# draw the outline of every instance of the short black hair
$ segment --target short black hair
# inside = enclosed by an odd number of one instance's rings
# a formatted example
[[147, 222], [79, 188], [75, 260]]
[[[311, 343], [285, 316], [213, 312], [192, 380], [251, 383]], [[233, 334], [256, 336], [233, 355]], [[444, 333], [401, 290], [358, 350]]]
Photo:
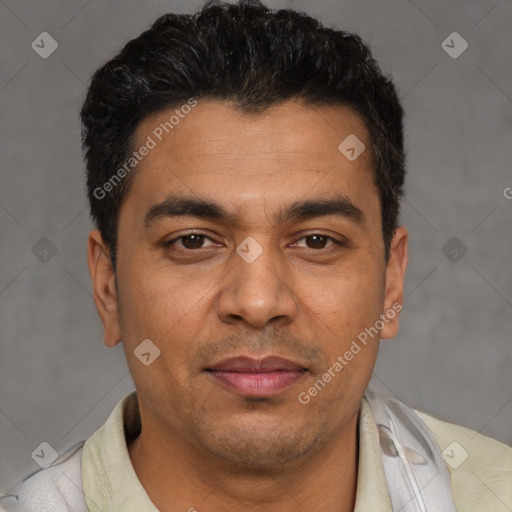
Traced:
[[289, 9], [271, 10], [258, 0], [240, 0], [235, 4], [214, 0], [206, 3], [200, 11], [192, 14], [166, 14], [158, 18], [148, 30], [126, 44], [120, 53], [95, 72], [81, 110], [82, 144], [87, 170], [87, 187], [91, 216], [109, 249], [112, 265], [116, 269], [116, 246], [119, 211], [135, 174], [125, 166], [133, 151], [134, 134], [140, 122], [152, 114], [177, 106], [203, 99], [227, 100], [244, 113], [257, 113], [291, 99], [298, 99], [310, 105], [344, 105], [352, 107], [363, 119], [371, 137], [375, 183], [379, 192], [382, 216], [382, 230], [386, 261], [397, 224], [405, 174], [403, 131], [403, 112], [392, 79], [384, 75], [367, 46], [358, 35], [327, 27], [305, 13]]

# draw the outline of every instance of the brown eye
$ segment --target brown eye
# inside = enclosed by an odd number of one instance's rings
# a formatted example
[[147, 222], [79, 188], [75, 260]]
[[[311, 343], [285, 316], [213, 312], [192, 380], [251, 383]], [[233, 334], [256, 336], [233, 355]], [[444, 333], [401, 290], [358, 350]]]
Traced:
[[336, 239], [331, 236], [325, 234], [319, 233], [315, 233], [304, 236], [298, 240], [292, 245], [296, 246], [320, 251], [325, 249], [326, 251], [336, 246], [340, 247], [347, 247], [347, 244], [343, 241]]
[[205, 245], [205, 242], [208, 241], [213, 242], [208, 236], [198, 233], [190, 233], [177, 237], [164, 244], [168, 247], [175, 247], [182, 250], [195, 250], [204, 248], [216, 244], [212, 243]]
[[329, 239], [329, 237], [323, 235], [313, 234], [315, 235], [310, 235], [304, 238], [307, 240], [307, 244], [309, 248], [318, 249], [323, 249]]
[[198, 249], [202, 247], [206, 236], [194, 234], [191, 234], [180, 237], [181, 242], [183, 246], [187, 249]]

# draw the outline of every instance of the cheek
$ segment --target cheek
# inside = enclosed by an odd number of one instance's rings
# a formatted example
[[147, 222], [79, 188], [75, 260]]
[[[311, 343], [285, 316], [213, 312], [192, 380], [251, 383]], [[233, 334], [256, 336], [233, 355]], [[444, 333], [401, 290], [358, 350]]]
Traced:
[[360, 261], [338, 268], [334, 268], [328, 277], [320, 279], [316, 282], [307, 276], [304, 279], [304, 292], [308, 290], [303, 296], [308, 307], [325, 320], [327, 325], [352, 332], [354, 328], [366, 328], [368, 322], [374, 322], [380, 311], [384, 287], [382, 278], [374, 262], [366, 261]]
[[[175, 379], [178, 383], [186, 379], [186, 365], [189, 355], [197, 349], [205, 323], [205, 313], [204, 308], [208, 306], [209, 296], [204, 290], [204, 282], [200, 290], [201, 282], [165, 279], [162, 272], [146, 272], [129, 273], [127, 279], [120, 279], [120, 320], [123, 345], [134, 380], [141, 382], [147, 379], [164, 382]], [[139, 361], [134, 353], [140, 345], [147, 338], [161, 351], [154, 363], [146, 367]]]
[[383, 285], [374, 264], [368, 263], [361, 268], [357, 263], [336, 273], [330, 280], [325, 282], [323, 287], [317, 287], [309, 294], [306, 305], [314, 314], [308, 316], [316, 323], [318, 340], [326, 352], [328, 364], [333, 365], [341, 356], [343, 369], [337, 376], [325, 397], [329, 396], [337, 400], [343, 391], [357, 394], [360, 388], [364, 388], [371, 375], [378, 352], [379, 334], [374, 327], [381, 314]]
[[208, 288], [203, 280], [195, 279], [177, 279], [170, 269], [149, 269], [145, 271], [133, 271], [123, 283], [121, 294], [125, 312], [124, 319], [135, 326], [138, 331], [142, 328], [161, 335], [176, 328], [183, 328], [182, 320], [187, 319], [187, 323], [195, 317], [208, 299]]

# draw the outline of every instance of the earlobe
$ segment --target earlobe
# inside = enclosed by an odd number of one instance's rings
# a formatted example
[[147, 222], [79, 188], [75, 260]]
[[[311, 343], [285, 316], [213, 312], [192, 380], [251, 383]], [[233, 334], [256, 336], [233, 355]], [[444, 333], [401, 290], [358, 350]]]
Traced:
[[407, 230], [404, 226], [400, 226], [395, 231], [390, 249], [390, 253], [386, 269], [386, 281], [383, 314], [386, 318], [385, 325], [381, 332], [380, 337], [383, 339], [389, 339], [394, 337], [398, 333], [399, 327], [399, 315], [402, 308], [403, 300], [404, 283], [408, 260], [408, 234]]
[[120, 331], [116, 283], [116, 277], [111, 263], [109, 250], [104, 242], [99, 230], [93, 230], [89, 233], [88, 242], [88, 265], [93, 287], [93, 296], [96, 308], [104, 326], [104, 344], [109, 347], [113, 347], [120, 342]]

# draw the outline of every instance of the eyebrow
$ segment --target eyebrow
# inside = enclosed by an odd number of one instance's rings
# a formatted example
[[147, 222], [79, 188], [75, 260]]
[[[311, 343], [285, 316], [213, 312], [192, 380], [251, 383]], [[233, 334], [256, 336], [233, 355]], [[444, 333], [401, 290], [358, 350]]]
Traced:
[[[308, 220], [319, 217], [335, 215], [346, 219], [360, 225], [364, 223], [365, 219], [364, 212], [351, 201], [348, 197], [340, 195], [330, 199], [312, 199], [297, 201], [286, 207], [279, 208], [272, 219], [279, 224], [287, 222], [296, 222]], [[176, 196], [169, 196], [165, 200], [150, 207], [144, 218], [144, 225], [147, 229], [157, 222], [165, 218], [189, 216], [228, 223], [236, 221], [236, 215], [227, 211], [219, 204], [214, 201], [192, 197]]]

